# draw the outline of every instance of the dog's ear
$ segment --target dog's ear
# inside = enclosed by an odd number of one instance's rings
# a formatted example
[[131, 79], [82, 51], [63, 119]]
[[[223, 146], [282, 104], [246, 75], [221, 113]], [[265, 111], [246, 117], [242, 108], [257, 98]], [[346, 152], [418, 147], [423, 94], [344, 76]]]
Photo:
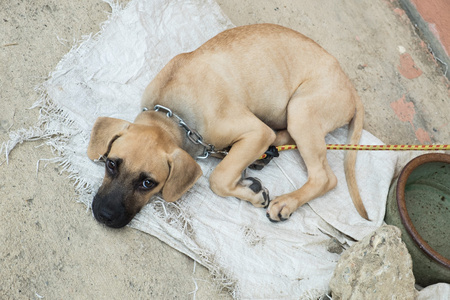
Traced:
[[202, 174], [202, 171], [200, 167], [195, 161], [188, 153], [178, 147], [177, 149], [170, 154], [168, 160], [170, 170], [169, 175], [165, 184], [162, 190], [162, 196], [164, 200], [168, 202], [172, 202], [178, 200], [188, 189], [192, 187], [197, 180]]
[[127, 129], [131, 123], [130, 122], [118, 119], [106, 117], [99, 117], [96, 121], [92, 130], [90, 140], [87, 151], [88, 157], [92, 160], [98, 159], [107, 153], [109, 149], [111, 142], [121, 135]]

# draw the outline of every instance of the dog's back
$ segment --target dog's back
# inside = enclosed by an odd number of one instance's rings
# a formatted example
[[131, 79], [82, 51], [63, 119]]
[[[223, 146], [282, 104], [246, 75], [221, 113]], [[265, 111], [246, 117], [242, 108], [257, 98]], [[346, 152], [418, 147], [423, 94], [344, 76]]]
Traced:
[[[289, 100], [303, 82], [314, 80], [320, 81], [322, 77], [334, 72], [342, 72], [337, 60], [312, 40], [297, 32], [277, 25], [269, 24], [259, 24], [239, 27], [224, 31], [208, 41], [195, 51], [178, 55], [169, 62], [147, 88], [143, 100], [143, 106], [152, 107], [156, 104], [165, 104], [177, 110], [177, 98], [180, 94], [184, 97], [193, 97], [189, 102], [207, 106], [211, 109], [220, 111], [227, 107], [243, 105], [270, 127], [274, 129], [286, 128], [286, 107]], [[211, 90], [213, 95], [205, 96], [207, 90]]]

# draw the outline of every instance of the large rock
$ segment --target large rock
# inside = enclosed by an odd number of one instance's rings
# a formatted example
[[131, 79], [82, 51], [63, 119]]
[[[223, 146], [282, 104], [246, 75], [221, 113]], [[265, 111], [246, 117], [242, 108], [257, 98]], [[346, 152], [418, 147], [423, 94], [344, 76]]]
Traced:
[[343, 253], [337, 265], [330, 283], [333, 299], [414, 299], [418, 296], [415, 287], [415, 280], [412, 270], [412, 262], [411, 257], [405, 245], [401, 239], [401, 232], [396, 226], [384, 225], [370, 235], [352, 246]]

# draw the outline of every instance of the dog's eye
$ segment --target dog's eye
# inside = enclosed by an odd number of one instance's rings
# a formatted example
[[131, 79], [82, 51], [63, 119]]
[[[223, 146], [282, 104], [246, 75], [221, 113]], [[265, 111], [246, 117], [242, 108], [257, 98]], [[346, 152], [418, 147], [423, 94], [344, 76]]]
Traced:
[[112, 172], [114, 172], [115, 171], [117, 166], [115, 162], [111, 160], [107, 159], [106, 163], [106, 167]]
[[154, 188], [156, 186], [156, 182], [150, 179], [146, 179], [142, 181], [141, 188], [147, 190]]

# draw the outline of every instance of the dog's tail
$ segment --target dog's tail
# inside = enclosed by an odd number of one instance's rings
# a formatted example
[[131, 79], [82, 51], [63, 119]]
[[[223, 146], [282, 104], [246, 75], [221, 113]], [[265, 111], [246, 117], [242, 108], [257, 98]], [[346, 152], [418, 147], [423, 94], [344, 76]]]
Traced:
[[[359, 214], [365, 219], [369, 220], [368, 215], [361, 198], [357, 184], [356, 179], [356, 174], [355, 167], [357, 154], [357, 150], [348, 150], [345, 152], [344, 163], [344, 167], [348, 188], [353, 202]], [[358, 95], [355, 92], [355, 96], [356, 104], [355, 113], [349, 125], [348, 140], [348, 144], [359, 144], [362, 132], [364, 120], [364, 112], [363, 105]]]

